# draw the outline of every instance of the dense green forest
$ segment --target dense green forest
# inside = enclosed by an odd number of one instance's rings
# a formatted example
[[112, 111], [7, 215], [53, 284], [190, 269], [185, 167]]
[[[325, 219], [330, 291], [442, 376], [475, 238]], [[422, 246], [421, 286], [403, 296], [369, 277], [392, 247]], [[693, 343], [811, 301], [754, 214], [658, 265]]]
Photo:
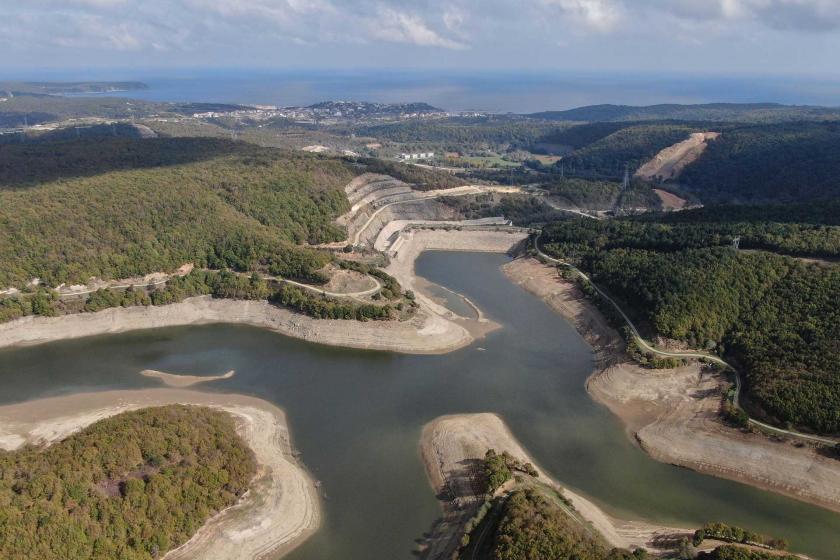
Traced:
[[213, 514], [234, 503], [246, 490], [257, 469], [253, 454], [235, 431], [233, 419], [225, 413], [201, 407], [174, 405], [125, 413], [96, 423], [62, 441], [43, 449], [28, 447], [12, 452], [0, 452], [0, 557], [10, 560], [37, 559], [41, 560], [96, 559], [152, 560], [187, 541]]
[[552, 145], [556, 147], [571, 150], [581, 149], [625, 128], [631, 127], [634, 123], [592, 122], [594, 123], [578, 124], [558, 129], [538, 139], [538, 143]]
[[[402, 298], [401, 288], [395, 279], [380, 270], [370, 267], [369, 273], [382, 280], [383, 288], [375, 298], [388, 300], [383, 305], [327, 297], [318, 293], [283, 283], [270, 282], [254, 274], [248, 275], [236, 274], [227, 270], [217, 271], [195, 270], [184, 276], [173, 277], [164, 285], [149, 289], [136, 288], [120, 289], [100, 289], [91, 293], [85, 298], [59, 298], [56, 293], [41, 289], [31, 294], [20, 294], [0, 299], [0, 323], [31, 315], [48, 317], [86, 312], [95, 312], [110, 308], [174, 304], [190, 297], [209, 295], [217, 298], [245, 300], [267, 300], [315, 318], [324, 319], [386, 320], [394, 318], [396, 312], [411, 306], [411, 302], [393, 302]], [[356, 271], [367, 266], [340, 260]]]
[[783, 539], [779, 539], [762, 535], [740, 527], [717, 522], [718, 523], [708, 523], [696, 531], [693, 537], [693, 545], [698, 546], [706, 539], [712, 539], [743, 544], [764, 546], [779, 550], [784, 550], [788, 548], [788, 543]]
[[840, 290], [840, 265], [808, 264], [789, 257], [762, 251], [738, 251], [726, 246], [727, 238], [710, 239], [706, 227], [712, 228], [716, 222], [665, 223], [646, 218], [601, 222], [579, 219], [556, 223], [545, 228], [542, 239], [543, 248], [554, 255], [577, 263], [591, 274], [594, 281], [617, 297], [644, 326], [666, 337], [686, 341], [693, 347], [714, 350], [737, 363], [746, 375], [745, 400], [752, 412], [775, 423], [830, 433], [840, 432], [840, 376], [835, 359], [840, 351], [840, 310], [835, 299]]
[[556, 173], [552, 173], [545, 182], [540, 183], [540, 187], [556, 198], [570, 206], [585, 209], [599, 209], [610, 210], [615, 207], [622, 208], [659, 208], [661, 204], [660, 200], [653, 191], [650, 186], [639, 181], [633, 181], [628, 189], [623, 192], [621, 183], [610, 181], [586, 180], [588, 179], [558, 177]]
[[[110, 172], [173, 166], [206, 161], [225, 156], [235, 156], [256, 155], [260, 152], [251, 145], [224, 140], [201, 138], [159, 138], [140, 141], [127, 138], [112, 138], [106, 137], [84, 138], [80, 140], [38, 142], [20, 145], [0, 146], [0, 189], [6, 190], [33, 186], [47, 182], [100, 175]], [[68, 131], [60, 130], [55, 133], [63, 133]], [[271, 153], [264, 149], [262, 153]]]
[[[161, 139], [139, 140], [116, 139], [109, 141], [5, 147], [0, 150], [0, 184], [12, 186], [0, 191], [0, 286], [21, 285], [36, 277], [53, 286], [63, 283], [85, 283], [91, 277], [124, 278], [159, 270], [170, 271], [189, 261], [200, 267], [246, 270], [263, 269], [275, 275], [322, 281], [316, 271], [330, 259], [327, 255], [297, 245], [341, 240], [346, 234], [332, 222], [348, 205], [342, 188], [358, 171], [339, 160], [210, 139]], [[92, 174], [94, 169], [134, 167], [140, 161], [140, 168]], [[48, 182], [22, 188], [46, 177]]]
[[430, 121], [414, 120], [382, 125], [365, 126], [353, 128], [353, 132], [360, 136], [367, 136], [399, 143], [423, 145], [441, 150], [457, 152], [481, 149], [501, 149], [524, 148], [535, 142], [540, 138], [563, 127], [556, 123], [545, 123], [528, 119], [499, 116], [473, 118], [453, 118]]
[[396, 307], [389, 304], [381, 305], [358, 303], [351, 300], [341, 300], [322, 296], [298, 287], [284, 284], [270, 297], [270, 301], [312, 317], [319, 319], [336, 319], [365, 321], [370, 320], [388, 320], [394, 318]]
[[698, 560], [799, 560], [799, 556], [787, 554], [780, 554], [749, 549], [732, 545], [726, 545], [717, 548], [709, 552], [700, 552], [696, 558]]
[[684, 140], [698, 130], [686, 124], [638, 124], [633, 126], [622, 128], [594, 142], [576, 150], [562, 160], [561, 164], [568, 174], [588, 174], [600, 176], [622, 177], [627, 165], [631, 174], [639, 167], [663, 149]]
[[785, 216], [785, 207], [771, 206], [758, 207], [740, 206], [709, 207], [665, 214], [650, 214], [610, 221], [578, 220], [557, 229], [549, 228], [546, 233], [553, 243], [564, 245], [564, 252], [569, 257], [586, 253], [621, 247], [662, 251], [672, 251], [684, 249], [728, 246], [739, 236], [741, 249], [761, 249], [795, 256], [840, 257], [840, 225], [836, 225], [840, 202], [829, 203], [791, 206], [790, 216]]
[[728, 103], [714, 103], [693, 105], [665, 104], [648, 106], [606, 105], [587, 106], [564, 111], [549, 111], [527, 115], [533, 118], [558, 121], [613, 122], [648, 120], [723, 121], [762, 122], [775, 122], [820, 119], [840, 119], [840, 108], [783, 105], [771, 103], [740, 104]]
[[618, 549], [610, 549], [600, 536], [593, 533], [587, 526], [573, 518], [553, 499], [534, 489], [516, 490], [504, 500], [500, 519], [493, 535], [492, 551], [490, 557], [494, 560], [617, 560], [644, 559], [648, 556], [642, 551], [634, 553]]
[[836, 200], [840, 195], [840, 122], [801, 122], [793, 123], [739, 127], [724, 131], [717, 139], [710, 141], [707, 149], [699, 159], [684, 169], [679, 182], [695, 193], [705, 202], [776, 202], [793, 203], [817, 200]]

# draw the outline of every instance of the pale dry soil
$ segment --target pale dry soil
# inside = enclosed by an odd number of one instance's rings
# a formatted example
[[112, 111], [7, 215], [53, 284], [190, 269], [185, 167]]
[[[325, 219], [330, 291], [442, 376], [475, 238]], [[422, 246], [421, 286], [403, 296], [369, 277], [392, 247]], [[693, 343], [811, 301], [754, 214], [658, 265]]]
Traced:
[[228, 413], [235, 419], [238, 432], [254, 452], [258, 465], [258, 472], [249, 489], [236, 504], [211, 517], [188, 542], [167, 554], [165, 560], [199, 559], [204, 560], [251, 560], [268, 556], [279, 557], [301, 543], [317, 529], [320, 523], [320, 502], [314, 482], [299, 462], [294, 458], [290, 434], [283, 411], [266, 401], [241, 395], [204, 393], [177, 389], [153, 389], [136, 391], [111, 391], [51, 398], [0, 407], [0, 449], [14, 450], [25, 444], [46, 445], [58, 441], [95, 422], [123, 412], [155, 406], [181, 404], [213, 407]]
[[527, 234], [487, 230], [468, 230], [458, 231], [406, 229], [400, 232], [398, 240], [392, 246], [390, 253], [391, 262], [385, 271], [398, 280], [404, 290], [412, 290], [421, 309], [429, 310], [442, 324], [447, 323], [464, 331], [471, 341], [481, 338], [488, 332], [499, 328], [498, 324], [486, 318], [480, 310], [467, 300], [477, 314], [477, 319], [463, 318], [445, 307], [424, 288], [428, 282], [416, 276], [415, 262], [422, 252], [432, 250], [508, 253], [527, 238]]
[[706, 149], [708, 141], [715, 139], [721, 134], [717, 132], [700, 132], [691, 134], [687, 139], [662, 150], [651, 160], [647, 162], [638, 169], [635, 175], [645, 180], [649, 181], [654, 179], [669, 180], [677, 178], [687, 166], [698, 159]]
[[421, 453], [430, 482], [441, 501], [445, 518], [433, 531], [428, 543], [427, 557], [433, 559], [448, 559], [457, 546], [463, 531], [463, 525], [472, 517], [483, 502], [483, 489], [479, 481], [480, 463], [489, 448], [499, 453], [506, 451], [516, 459], [532, 463], [539, 473], [537, 480], [554, 488], [570, 501], [581, 518], [604, 537], [612, 546], [631, 549], [644, 548], [656, 550], [653, 540], [691, 535], [691, 530], [654, 525], [643, 522], [619, 520], [608, 515], [586, 498], [562, 486], [536, 464], [498, 415], [487, 413], [442, 416], [424, 427], [421, 439]]
[[668, 210], [681, 210], [686, 207], [688, 201], [674, 194], [662, 189], [653, 189], [654, 193], [658, 196], [664, 208]]
[[330, 265], [326, 271], [330, 279], [327, 283], [322, 286], [323, 290], [327, 292], [341, 294], [349, 294], [367, 291], [376, 287], [377, 283], [370, 277], [364, 274], [351, 270], [345, 270], [341, 269], [336, 266]]
[[197, 384], [220, 380], [231, 379], [235, 374], [235, 370], [230, 370], [224, 374], [213, 376], [198, 376], [183, 374], [176, 374], [147, 369], [141, 371], [140, 374], [146, 377], [158, 378], [162, 383], [170, 387], [181, 388], [186, 388]]
[[812, 446], [796, 447], [792, 443], [773, 440], [761, 434], [745, 432], [725, 425], [720, 418], [719, 411], [727, 381], [720, 376], [696, 363], [673, 369], [653, 370], [643, 368], [626, 360], [623, 341], [572, 281], [564, 280], [553, 267], [544, 265], [532, 258], [520, 258], [506, 265], [503, 270], [511, 280], [543, 299], [550, 307], [570, 320], [595, 351], [598, 367], [588, 380], [587, 389], [595, 400], [605, 405], [623, 421], [629, 433], [648, 454], [658, 460], [773, 491], [840, 512], [840, 462], [820, 455]]

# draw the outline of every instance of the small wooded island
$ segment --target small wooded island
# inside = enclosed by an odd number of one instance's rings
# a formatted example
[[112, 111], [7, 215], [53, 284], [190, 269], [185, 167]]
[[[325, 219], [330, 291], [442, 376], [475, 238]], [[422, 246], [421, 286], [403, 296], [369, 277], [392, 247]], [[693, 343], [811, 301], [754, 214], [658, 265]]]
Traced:
[[27, 446], [15, 451], [0, 451], [0, 557], [8, 559], [38, 558], [43, 560], [76, 558], [140, 560], [158, 558], [187, 541], [212, 515], [233, 504], [245, 493], [258, 468], [254, 454], [236, 432], [233, 418], [228, 413], [204, 407], [171, 405], [127, 412], [98, 422], [46, 448]]

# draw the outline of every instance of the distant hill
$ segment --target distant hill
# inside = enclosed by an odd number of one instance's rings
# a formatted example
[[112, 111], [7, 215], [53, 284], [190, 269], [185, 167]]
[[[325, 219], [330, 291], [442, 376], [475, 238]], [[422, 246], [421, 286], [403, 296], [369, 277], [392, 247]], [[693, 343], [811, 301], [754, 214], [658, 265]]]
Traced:
[[737, 104], [723, 103], [691, 105], [667, 104], [643, 106], [612, 105], [608, 104], [588, 106], [564, 111], [547, 111], [526, 115], [532, 118], [550, 120], [576, 122], [612, 122], [669, 119], [674, 120], [707, 121], [773, 122], [799, 120], [840, 119], [840, 108], [809, 106], [794, 106], [771, 103]]
[[93, 82], [0, 82], [0, 93], [56, 95], [94, 93], [110, 93], [127, 91], [144, 90], [150, 88], [147, 84], [135, 81], [115, 82]]
[[201, 103], [185, 102], [181, 103], [151, 102], [111, 96], [73, 96], [51, 95], [28, 92], [24, 93], [18, 92], [11, 95], [0, 87], [0, 105], [0, 128], [9, 128], [53, 122], [69, 119], [87, 118], [122, 119], [140, 118], [156, 115], [191, 115], [197, 113], [228, 113], [236, 111], [250, 109], [250, 107], [241, 105], [216, 103]]

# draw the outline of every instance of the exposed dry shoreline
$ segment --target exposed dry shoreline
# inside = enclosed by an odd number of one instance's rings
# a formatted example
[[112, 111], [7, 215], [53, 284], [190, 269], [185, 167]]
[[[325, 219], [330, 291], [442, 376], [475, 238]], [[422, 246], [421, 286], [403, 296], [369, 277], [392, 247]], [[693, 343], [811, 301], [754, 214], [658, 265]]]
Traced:
[[572, 503], [579, 514], [613, 546], [627, 549], [644, 548], [655, 550], [654, 539], [666, 540], [691, 535], [691, 530], [660, 526], [644, 522], [624, 521], [611, 517], [586, 498], [563, 487], [538, 466], [516, 439], [500, 417], [489, 413], [442, 416], [424, 426], [420, 443], [421, 453], [430, 483], [441, 500], [445, 518], [435, 527], [429, 540], [426, 557], [432, 559], [448, 559], [457, 547], [466, 522], [473, 516], [483, 501], [482, 490], [476, 489], [475, 470], [488, 449], [509, 453], [515, 458], [532, 463], [537, 469], [540, 481], [557, 489]]
[[313, 480], [293, 456], [291, 438], [283, 411], [266, 401], [241, 395], [214, 394], [174, 389], [153, 389], [136, 391], [110, 391], [44, 399], [0, 407], [0, 449], [15, 449], [27, 443], [44, 444], [60, 440], [92, 423], [126, 411], [178, 403], [214, 407], [231, 414], [236, 421], [238, 432], [255, 453], [258, 465], [258, 473], [250, 488], [238, 503], [220, 512], [207, 521], [189, 541], [166, 555], [165, 560], [195, 559], [210, 560], [247, 560], [282, 555], [301, 543], [317, 529], [320, 523], [320, 502]]
[[675, 369], [651, 370], [642, 368], [626, 360], [623, 341], [617, 332], [609, 326], [601, 314], [585, 297], [575, 284], [560, 277], [554, 267], [544, 265], [532, 258], [520, 258], [502, 267], [505, 273], [514, 282], [543, 299], [550, 307], [568, 319], [596, 352], [597, 368], [587, 381], [587, 389], [594, 399], [606, 406], [623, 421], [629, 433], [647, 453], [657, 460], [766, 489], [836, 511], [840, 511], [840, 462], [823, 456], [810, 446], [797, 447], [790, 443], [772, 440], [761, 434], [746, 433], [722, 424], [719, 415], [724, 379], [695, 363]]
[[140, 372], [140, 374], [146, 377], [158, 378], [162, 383], [170, 387], [181, 388], [190, 387], [199, 384], [219, 380], [231, 379], [235, 374], [235, 370], [231, 370], [222, 375], [212, 376], [199, 376], [176, 374], [147, 369]]
[[[261, 301], [218, 300], [208, 296], [189, 298], [179, 303], [162, 306], [112, 308], [93, 313], [84, 313], [52, 317], [25, 317], [0, 324], [0, 347], [30, 345], [89, 336], [165, 327], [221, 323], [242, 324], [264, 328], [307, 341], [338, 346], [416, 354], [444, 354], [466, 346], [498, 326], [480, 317], [476, 320], [461, 318], [419, 292], [418, 302], [420, 306], [414, 317], [406, 321], [372, 321], [366, 322], [316, 319]], [[503, 232], [483, 231], [419, 231], [409, 235], [403, 244], [400, 253], [387, 270], [399, 280], [405, 289], [414, 289], [414, 262], [422, 251], [435, 249], [504, 252], [520, 241], [522, 236]]]

